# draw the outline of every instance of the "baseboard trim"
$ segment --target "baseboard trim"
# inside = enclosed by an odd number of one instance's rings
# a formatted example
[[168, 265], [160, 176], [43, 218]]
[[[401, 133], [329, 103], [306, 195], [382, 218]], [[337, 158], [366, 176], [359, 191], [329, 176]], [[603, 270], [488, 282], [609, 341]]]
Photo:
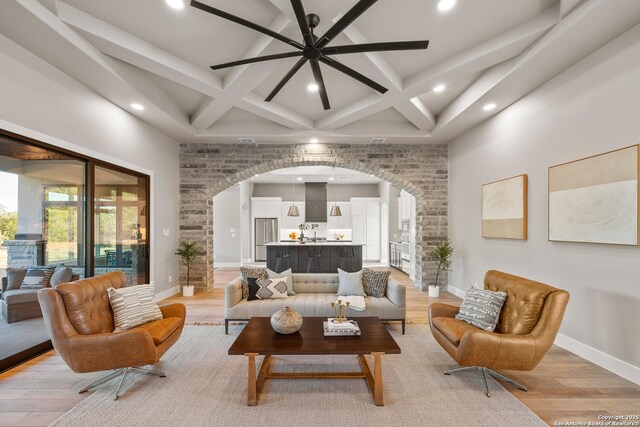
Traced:
[[634, 366], [627, 362], [621, 360], [617, 358], [567, 336], [562, 334], [558, 334], [555, 340], [554, 344], [595, 364], [640, 386], [640, 368]]
[[242, 264], [239, 262], [233, 262], [225, 263], [215, 262], [214, 260], [214, 268], [239, 268]]
[[455, 287], [448, 285], [447, 287], [447, 291], [452, 294], [460, 298], [464, 298], [464, 297], [466, 293], [465, 291]]
[[175, 286], [173, 287], [168, 289], [164, 291], [157, 293], [155, 296], [156, 302], [161, 301], [179, 293], [180, 293], [180, 286]]

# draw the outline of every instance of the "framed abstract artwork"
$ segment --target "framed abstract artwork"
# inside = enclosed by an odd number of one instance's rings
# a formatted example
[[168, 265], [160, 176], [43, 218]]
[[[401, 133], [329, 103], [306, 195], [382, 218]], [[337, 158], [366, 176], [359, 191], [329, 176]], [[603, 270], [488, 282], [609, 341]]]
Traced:
[[527, 174], [512, 177], [482, 185], [482, 236], [486, 238], [493, 238], [527, 240]]
[[548, 173], [548, 237], [550, 241], [578, 242], [629, 245], [638, 245], [638, 210], [639, 190], [638, 183], [640, 156], [638, 145], [551, 167]]

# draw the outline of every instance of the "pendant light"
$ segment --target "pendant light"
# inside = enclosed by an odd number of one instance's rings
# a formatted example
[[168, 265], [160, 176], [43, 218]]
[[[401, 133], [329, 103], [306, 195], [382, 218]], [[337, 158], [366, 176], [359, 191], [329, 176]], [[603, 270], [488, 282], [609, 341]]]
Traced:
[[292, 175], [291, 179], [292, 181], [292, 204], [289, 208], [287, 216], [293, 217], [297, 217], [301, 215], [300, 214], [297, 206], [295, 206], [295, 200], [294, 202], [295, 196], [295, 182]]
[[339, 206], [337, 204], [337, 190], [335, 176], [335, 168], [334, 171], [334, 207], [333, 205], [330, 211], [330, 216], [342, 216], [341, 210]]

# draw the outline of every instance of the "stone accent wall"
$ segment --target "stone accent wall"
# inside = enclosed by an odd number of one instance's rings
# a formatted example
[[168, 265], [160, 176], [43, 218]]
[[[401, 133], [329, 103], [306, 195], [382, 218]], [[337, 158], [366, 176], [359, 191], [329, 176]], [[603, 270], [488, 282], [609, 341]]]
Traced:
[[416, 236], [416, 276], [425, 288], [435, 277], [436, 264], [429, 259], [429, 253], [435, 243], [447, 238], [448, 176], [447, 145], [352, 145], [330, 144], [268, 145], [248, 146], [233, 144], [180, 144], [180, 224], [181, 238], [199, 242], [201, 253], [191, 269], [192, 282], [200, 289], [213, 287], [213, 197], [221, 191], [255, 175], [287, 167], [322, 165], [340, 167], [371, 174], [400, 187], [416, 197]]
[[7, 266], [10, 268], [26, 268], [30, 266], [35, 266], [44, 265], [44, 250], [46, 242], [41, 240], [5, 240], [3, 244], [7, 249]]

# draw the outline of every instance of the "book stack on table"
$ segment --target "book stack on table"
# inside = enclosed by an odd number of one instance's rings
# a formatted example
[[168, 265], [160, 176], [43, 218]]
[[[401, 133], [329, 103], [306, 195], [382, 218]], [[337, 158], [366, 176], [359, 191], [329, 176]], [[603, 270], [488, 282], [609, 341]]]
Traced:
[[341, 322], [334, 318], [329, 318], [323, 322], [324, 332], [324, 336], [360, 336], [361, 332], [357, 322], [353, 320], [344, 320]]

